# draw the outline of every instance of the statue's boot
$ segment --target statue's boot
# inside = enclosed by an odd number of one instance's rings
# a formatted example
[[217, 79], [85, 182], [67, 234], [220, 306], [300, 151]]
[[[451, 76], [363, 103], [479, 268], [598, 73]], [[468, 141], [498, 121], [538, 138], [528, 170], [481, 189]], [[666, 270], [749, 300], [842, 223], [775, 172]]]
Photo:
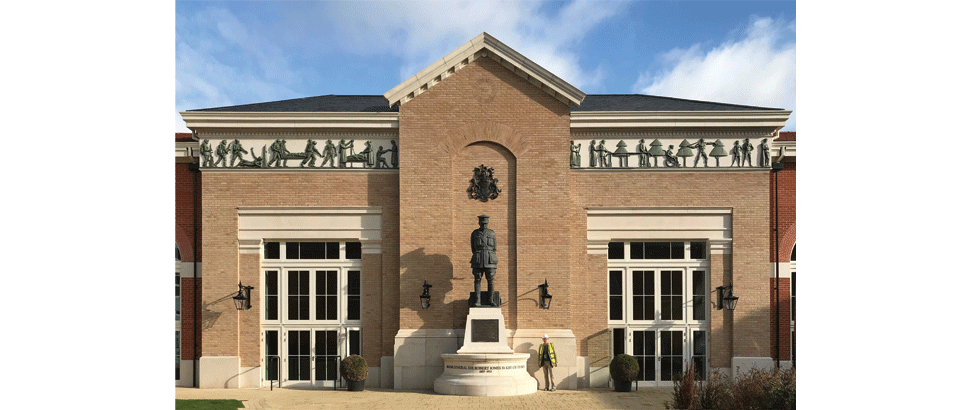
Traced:
[[488, 282], [488, 294], [490, 299], [489, 301], [489, 305], [491, 306], [495, 306], [493, 303], [493, 298], [494, 290], [493, 281], [491, 280], [489, 281]]
[[474, 306], [478, 307], [481, 306], [480, 293], [481, 288], [480, 281], [479, 279], [478, 279], [474, 281], [474, 289], [475, 301]]

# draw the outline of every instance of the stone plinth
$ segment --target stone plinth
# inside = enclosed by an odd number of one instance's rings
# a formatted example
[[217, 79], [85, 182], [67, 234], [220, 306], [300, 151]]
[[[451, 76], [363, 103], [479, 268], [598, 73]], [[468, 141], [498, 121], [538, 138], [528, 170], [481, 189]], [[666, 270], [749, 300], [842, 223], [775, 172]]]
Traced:
[[434, 391], [439, 394], [473, 396], [508, 396], [529, 394], [537, 392], [537, 381], [527, 371], [527, 363], [531, 354], [521, 353], [493, 354], [456, 354], [442, 354], [444, 365], [444, 373], [434, 381]]
[[500, 307], [480, 307], [478, 308], [470, 308], [467, 318], [463, 346], [456, 352], [460, 354], [493, 354], [514, 353], [513, 349], [509, 347], [506, 335], [505, 321]]

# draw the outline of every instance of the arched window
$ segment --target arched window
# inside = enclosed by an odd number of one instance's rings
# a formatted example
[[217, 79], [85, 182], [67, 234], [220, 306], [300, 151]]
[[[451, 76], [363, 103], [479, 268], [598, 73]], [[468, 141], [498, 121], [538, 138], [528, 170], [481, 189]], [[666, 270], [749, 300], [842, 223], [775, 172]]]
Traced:
[[175, 260], [177, 261], [181, 261], [181, 254], [178, 246], [176, 243], [175, 250]]
[[790, 260], [792, 261], [796, 261], [796, 246], [794, 243], [794, 245], [791, 252]]

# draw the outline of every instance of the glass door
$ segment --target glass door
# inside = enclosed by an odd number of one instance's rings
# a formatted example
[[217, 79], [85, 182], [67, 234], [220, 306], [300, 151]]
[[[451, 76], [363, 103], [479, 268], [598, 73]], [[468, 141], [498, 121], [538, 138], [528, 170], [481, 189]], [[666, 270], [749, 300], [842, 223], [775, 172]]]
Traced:
[[340, 382], [339, 375], [340, 347], [340, 332], [336, 329], [312, 329], [300, 330], [289, 329], [284, 332], [285, 342], [282, 349], [277, 349], [276, 331], [268, 331], [265, 340], [266, 364], [273, 364], [267, 367], [267, 380], [276, 380], [276, 361], [271, 357], [281, 352], [284, 385], [303, 385], [319, 387], [333, 387], [335, 381]]
[[632, 355], [638, 361], [640, 369], [637, 379], [642, 386], [671, 386], [674, 379], [694, 364], [698, 379], [704, 378], [708, 367], [707, 272], [704, 268], [692, 266], [676, 267], [662, 265], [652, 266], [639, 266], [617, 267], [608, 269], [608, 283], [609, 325], [612, 337], [612, 350], [614, 354], [625, 353]]

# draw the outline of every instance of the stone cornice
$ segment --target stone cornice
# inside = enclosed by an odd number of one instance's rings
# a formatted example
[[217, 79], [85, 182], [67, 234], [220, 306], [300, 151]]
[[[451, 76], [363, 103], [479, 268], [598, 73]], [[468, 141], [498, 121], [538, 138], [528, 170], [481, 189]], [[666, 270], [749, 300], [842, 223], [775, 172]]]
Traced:
[[198, 149], [199, 145], [199, 141], [177, 141], [175, 148], [175, 158], [183, 157], [190, 158], [194, 157], [198, 158], [199, 154]]
[[570, 122], [571, 130], [584, 130], [622, 128], [728, 128], [732, 129], [747, 128], [765, 129], [769, 132], [775, 132], [782, 128], [792, 111], [784, 110], [756, 110], [752, 111], [618, 111], [572, 112]]
[[326, 112], [229, 112], [207, 111], [187, 111], [180, 113], [188, 129], [195, 130], [244, 129], [276, 129], [291, 130], [314, 129], [397, 129], [399, 125], [398, 113]]
[[429, 66], [384, 94], [390, 106], [400, 105], [410, 100], [477, 59], [488, 56], [569, 106], [579, 106], [586, 94], [485, 32], [478, 36]]
[[785, 158], [795, 158], [797, 155], [797, 141], [774, 141], [774, 146], [778, 150], [772, 154], [775, 156], [779, 156], [782, 151], [785, 160]]

